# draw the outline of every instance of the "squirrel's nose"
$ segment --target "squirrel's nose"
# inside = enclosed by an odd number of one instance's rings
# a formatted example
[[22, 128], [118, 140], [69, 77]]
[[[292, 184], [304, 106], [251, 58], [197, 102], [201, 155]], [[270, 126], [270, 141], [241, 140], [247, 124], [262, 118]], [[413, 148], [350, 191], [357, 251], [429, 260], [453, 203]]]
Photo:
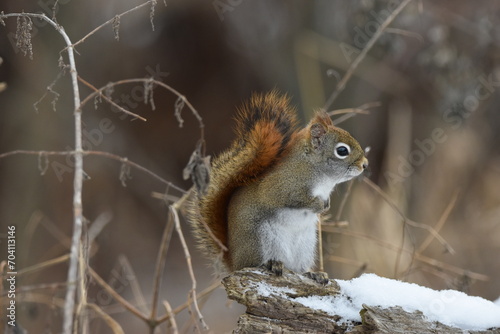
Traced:
[[368, 159], [365, 157], [363, 158], [362, 167], [364, 171], [368, 166], [369, 162], [368, 164]]

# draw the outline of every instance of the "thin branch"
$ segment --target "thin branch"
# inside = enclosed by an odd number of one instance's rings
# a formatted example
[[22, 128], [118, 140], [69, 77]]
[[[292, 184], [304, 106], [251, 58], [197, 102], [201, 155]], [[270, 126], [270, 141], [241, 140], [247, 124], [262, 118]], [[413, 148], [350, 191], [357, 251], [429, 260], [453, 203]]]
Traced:
[[98, 94], [100, 98], [104, 98], [104, 100], [105, 100], [113, 106], [120, 110], [120, 111], [137, 119], [144, 121], [147, 121], [147, 119], [124, 108], [117, 104], [109, 98], [104, 94], [102, 94], [102, 90], [108, 87], [109, 86], [103, 87], [105, 88], [98, 89], [94, 86], [79, 76], [78, 78], [80, 82], [81, 82], [93, 90], [95, 92], [91, 94], [85, 98], [79, 108], [80, 112], [82, 110], [82, 106], [92, 97]]
[[87, 303], [86, 306], [96, 312], [104, 321], [113, 331], [114, 334], [124, 334], [124, 332], [122, 328], [117, 321], [112, 318], [111, 316], [106, 313], [97, 305], [92, 303]]
[[169, 317], [169, 326], [171, 329], [171, 331], [166, 332], [168, 333], [178, 334], [178, 327], [175, 319], [175, 315], [173, 314], [171, 306], [169, 302], [167, 301], [163, 301], [164, 306], [166, 310], [166, 313]]
[[[407, 223], [405, 219], [403, 219], [403, 223], [401, 231], [401, 240], [400, 251], [397, 252], [395, 261], [394, 270], [394, 278], [398, 278], [399, 276], [398, 274], [400, 262], [402, 257], [402, 250], [404, 249], [405, 241], [406, 237]], [[411, 251], [412, 253], [410, 264], [410, 268], [412, 266], [415, 252], [415, 246], [414, 243]]]
[[[221, 282], [217, 281], [211, 285], [201, 292], [197, 294], [197, 299], [199, 300], [205, 297], [211, 293], [216, 289], [221, 286]], [[172, 313], [174, 314], [178, 314], [185, 309], [189, 307], [192, 302], [193, 301], [189, 300], [187, 301], [181, 305], [175, 308]], [[170, 316], [171, 315], [167, 314], [162, 317], [158, 319], [157, 318], [157, 323], [160, 324], [170, 319]]]
[[65, 288], [67, 287], [67, 282], [56, 282], [54, 283], [45, 283], [33, 285], [18, 287], [20, 288], [16, 288], [16, 293], [23, 294], [21, 293], [26, 293], [38, 290], [53, 290]]
[[[460, 192], [456, 191], [442, 215], [436, 225], [435, 228], [436, 231], [439, 232], [446, 222], [451, 212], [455, 205], [458, 198], [459, 193]], [[420, 246], [417, 251], [418, 253], [422, 253], [428, 246], [432, 241], [434, 239], [434, 235], [431, 234], [424, 240]]]
[[335, 110], [327, 112], [328, 115], [331, 116], [343, 114], [344, 115], [340, 117], [333, 120], [333, 125], [337, 125], [359, 114], [367, 115], [370, 114], [369, 108], [373, 108], [378, 107], [382, 105], [380, 102], [369, 102], [355, 108], [350, 108]]
[[415, 259], [428, 265], [433, 267], [438, 268], [449, 271], [458, 275], [466, 275], [471, 278], [482, 281], [489, 281], [489, 276], [469, 271], [428, 257], [417, 253], [415, 253], [411, 250], [406, 249], [402, 249], [398, 246], [383, 240], [373, 237], [373, 236], [364, 234], [347, 229], [338, 228], [326, 225], [322, 227], [324, 231], [334, 233], [338, 233], [342, 235], [350, 236], [359, 239], [373, 242], [384, 248], [392, 250], [396, 252], [402, 251], [409, 254], [414, 254]]
[[[128, 165], [134, 168], [143, 172], [171, 188], [176, 190], [184, 194], [188, 192], [187, 191], [164, 179], [158, 175], [146, 168], [140, 165], [125, 158], [108, 152], [100, 151], [84, 151], [81, 153], [85, 156], [100, 156], [115, 160]], [[0, 154], [0, 159], [16, 155], [37, 155], [42, 154], [50, 156], [52, 155], [57, 156], [63, 156], [74, 155], [78, 152], [74, 151], [44, 151], [22, 150], [15, 150]]]
[[91, 267], [88, 267], [88, 270], [91, 276], [95, 279], [97, 283], [101, 286], [118, 302], [126, 309], [133, 314], [147, 323], [150, 321], [147, 316], [143, 314], [125, 299], [121, 296], [98, 275]]
[[323, 108], [324, 110], [328, 110], [329, 108], [338, 96], [344, 89], [346, 84], [351, 77], [358, 66], [365, 57], [369, 50], [371, 49], [387, 27], [388, 27], [404, 8], [408, 5], [411, 0], [404, 0], [387, 18], [380, 26], [378, 30], [374, 34], [360, 53], [353, 62], [343, 77], [338, 83], [334, 91], [330, 96], [326, 102]]
[[445, 250], [452, 254], [456, 254], [454, 250], [451, 246], [440, 234], [432, 227], [428, 225], [415, 222], [407, 218], [392, 200], [380, 187], [367, 178], [363, 176], [363, 182], [364, 182], [378, 193], [389, 205], [392, 208], [398, 213], [405, 223], [411, 226], [427, 230], [430, 233], [444, 246]]
[[69, 254], [65, 254], [56, 258], [42, 262], [26, 268], [22, 269], [17, 272], [17, 276], [19, 276], [30, 273], [45, 269], [51, 266], [66, 262], [69, 258]]
[[75, 319], [76, 319], [75, 323], [73, 327], [73, 333], [87, 333], [88, 329], [87, 302], [87, 290], [86, 288], [87, 284], [86, 280], [87, 278], [85, 274], [88, 261], [88, 246], [84, 243], [80, 243], [79, 262], [79, 273], [80, 271], [79, 280], [79, 302], [77, 308]]
[[135, 273], [127, 257], [123, 255], [118, 256], [118, 261], [126, 273], [126, 276], [131, 288], [135, 300], [138, 307], [142, 309], [143, 313], [147, 313], [146, 301], [141, 289], [139, 282]]
[[88, 38], [94, 34], [99, 30], [108, 25], [113, 23], [116, 19], [116, 18], [120, 19], [121, 17], [130, 13], [138, 9], [146, 6], [152, 3], [156, 0], [150, 0], [146, 2], [133, 8], [126, 11], [120, 14], [115, 16], [109, 20], [100, 25], [86, 35], [82, 38], [72, 45], [73, 48], [82, 43]]
[[174, 225], [173, 219], [169, 219], [164, 229], [160, 247], [158, 253], [155, 269], [153, 283], [153, 287], [152, 300], [151, 307], [150, 320], [154, 320], [156, 317], [160, 288], [161, 279], [164, 269], [167, 252], [170, 242]]
[[[81, 109], [87, 103], [93, 98], [98, 95], [102, 95], [101, 91], [104, 89], [110, 89], [108, 88], [132, 83], [153, 84], [160, 86], [169, 91], [178, 97], [176, 104], [176, 117], [179, 119], [180, 116], [177, 114], [180, 104], [187, 106], [198, 121], [201, 132], [201, 139], [204, 140], [204, 124], [202, 118], [198, 112], [186, 98], [185, 96], [175, 89], [168, 85], [160, 81], [150, 78], [136, 78], [132, 79], [125, 79], [110, 83], [88, 95], [82, 102], [79, 108]], [[182, 119], [180, 119], [178, 123], [182, 125]]]
[[192, 283], [192, 287], [190, 292], [190, 296], [193, 301], [192, 305], [193, 305], [200, 324], [204, 330], [208, 330], [208, 326], [205, 322], [203, 317], [199, 309], [197, 300], [196, 291], [196, 285], [197, 285], [192, 265], [191, 261], [191, 257], [185, 240], [181, 228], [179, 218], [177, 211], [178, 206], [174, 203], [174, 204], [169, 206], [170, 211], [174, 219], [176, 231], [177, 231], [182, 247], [184, 251], [188, 268]]
[[340, 221], [340, 218], [342, 214], [346, 203], [351, 191], [354, 181], [355, 180], [351, 180], [348, 182], [348, 186], [346, 191], [345, 192], [338, 209], [337, 214], [335, 218], [335, 221], [338, 222]]
[[320, 216], [317, 223], [318, 245], [318, 270], [322, 272], [324, 271], [324, 267], [323, 250], [322, 228], [322, 217]]
[[421, 34], [414, 32], [402, 29], [394, 28], [386, 28], [385, 32], [388, 33], [396, 34], [413, 38], [417, 39], [419, 42], [423, 44], [425, 42], [423, 37]]
[[67, 46], [67, 51], [70, 65], [69, 66], [73, 90], [74, 108], [75, 140], [75, 165], [74, 184], [73, 207], [73, 232], [71, 249], [70, 254], [70, 262], [67, 280], [68, 284], [68, 288], [66, 293], [64, 315], [63, 334], [71, 334], [73, 325], [73, 312], [75, 301], [76, 284], [78, 271], [78, 256], [83, 224], [82, 199], [83, 169], [82, 140], [82, 130], [81, 113], [77, 112], [77, 109], [80, 104], [80, 97], [77, 76], [77, 72], [74, 55], [74, 50], [71, 40], [64, 30], [64, 28], [44, 14], [24, 13], [10, 13], [1, 15], [2, 18], [15, 17], [24, 17], [37, 18], [50, 24], [63, 38]]

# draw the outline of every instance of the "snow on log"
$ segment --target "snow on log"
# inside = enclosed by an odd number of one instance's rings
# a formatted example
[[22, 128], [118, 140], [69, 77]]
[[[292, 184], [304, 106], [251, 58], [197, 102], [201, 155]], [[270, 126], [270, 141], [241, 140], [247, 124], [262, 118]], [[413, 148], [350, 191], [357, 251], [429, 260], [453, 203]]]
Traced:
[[414, 284], [380, 277], [373, 274], [365, 274], [349, 281], [332, 280], [324, 286], [305, 276], [285, 271], [282, 277], [278, 277], [263, 269], [252, 268], [235, 272], [223, 279], [223, 283], [230, 298], [247, 307], [246, 313], [240, 316], [235, 333], [416, 333], [422, 334], [429, 333], [471, 333], [500, 333], [500, 306], [479, 297], [473, 297], [454, 290], [437, 291]]

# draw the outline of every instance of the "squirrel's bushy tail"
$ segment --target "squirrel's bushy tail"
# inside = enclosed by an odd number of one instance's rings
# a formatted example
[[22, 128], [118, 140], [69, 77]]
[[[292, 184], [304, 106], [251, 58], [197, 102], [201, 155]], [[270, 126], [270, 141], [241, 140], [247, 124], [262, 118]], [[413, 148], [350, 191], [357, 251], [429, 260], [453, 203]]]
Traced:
[[[217, 258], [221, 253], [221, 248], [214, 239], [214, 235], [226, 248], [228, 244], [227, 227], [227, 213], [228, 205], [232, 195], [238, 187], [250, 184], [277, 162], [289, 146], [297, 127], [296, 111], [289, 104], [289, 98], [273, 91], [264, 95], [254, 94], [249, 102], [243, 105], [238, 111], [236, 118], [236, 133], [237, 137], [229, 149], [213, 160], [208, 188], [205, 195], [199, 195], [197, 206], [197, 217], [193, 219], [195, 233], [203, 251], [213, 258]], [[230, 267], [229, 252], [224, 252], [223, 261], [226, 267]], [[209, 228], [213, 237], [206, 229]]]

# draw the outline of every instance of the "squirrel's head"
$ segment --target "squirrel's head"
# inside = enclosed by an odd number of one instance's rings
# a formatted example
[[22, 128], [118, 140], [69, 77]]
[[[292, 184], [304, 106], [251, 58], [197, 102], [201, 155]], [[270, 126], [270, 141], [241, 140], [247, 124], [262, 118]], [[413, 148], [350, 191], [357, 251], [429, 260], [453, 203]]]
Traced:
[[320, 167], [325, 174], [336, 178], [341, 182], [346, 181], [361, 174], [368, 166], [368, 161], [363, 150], [357, 140], [352, 137], [348, 132], [335, 126], [329, 116], [323, 111], [319, 111], [304, 130], [308, 132], [306, 137], [310, 141], [306, 144], [310, 147], [309, 152], [316, 165]]

